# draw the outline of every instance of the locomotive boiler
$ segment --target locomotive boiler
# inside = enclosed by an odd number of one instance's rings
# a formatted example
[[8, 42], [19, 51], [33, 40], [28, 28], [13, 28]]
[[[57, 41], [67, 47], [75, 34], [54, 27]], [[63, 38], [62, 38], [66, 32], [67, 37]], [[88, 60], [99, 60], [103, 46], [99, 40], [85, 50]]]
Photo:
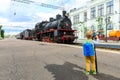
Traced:
[[66, 10], [65, 12], [64, 10], [62, 15], [59, 14], [55, 16], [57, 17], [54, 19], [55, 18], [50, 18], [49, 21], [44, 21], [40, 22], [35, 25], [35, 31], [37, 35], [37, 39], [41, 41], [54, 42], [67, 43], [71, 43], [73, 42], [75, 38], [74, 34], [75, 30], [72, 30], [71, 25], [71, 20], [69, 18], [67, 12], [66, 14]]

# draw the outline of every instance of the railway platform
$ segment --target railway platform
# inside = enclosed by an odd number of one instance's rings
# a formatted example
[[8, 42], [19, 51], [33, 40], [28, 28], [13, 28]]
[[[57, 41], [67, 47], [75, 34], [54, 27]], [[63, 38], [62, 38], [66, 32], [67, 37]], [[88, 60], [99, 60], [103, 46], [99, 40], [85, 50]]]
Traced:
[[[107, 40], [107, 42], [103, 41], [104, 40], [99, 40], [99, 42], [100, 43], [96, 44], [96, 47], [100, 48], [109, 49], [113, 49], [120, 50], [120, 41], [117, 41]], [[83, 45], [81, 44], [85, 41], [82, 39], [78, 40], [75, 40], [74, 43], [79, 43], [77, 44]]]

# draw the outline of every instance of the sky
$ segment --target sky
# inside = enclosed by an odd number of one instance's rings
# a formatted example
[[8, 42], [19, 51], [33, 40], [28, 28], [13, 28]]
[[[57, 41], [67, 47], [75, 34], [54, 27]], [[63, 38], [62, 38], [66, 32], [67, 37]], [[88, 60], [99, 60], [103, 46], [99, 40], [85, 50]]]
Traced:
[[[20, 33], [21, 32], [26, 29], [33, 29], [36, 23], [39, 22], [47, 20], [49, 20], [50, 17], [55, 17], [55, 15], [60, 14], [62, 14], [62, 10], [49, 8], [41, 6], [39, 5], [42, 3], [49, 4], [57, 6], [64, 7], [64, 9], [68, 12], [71, 10], [69, 9], [77, 8], [82, 7], [80, 6], [86, 5], [86, 1], [90, 1], [88, 0], [30, 0], [29, 1], [33, 1], [36, 3], [31, 3], [29, 4], [17, 2], [13, 0], [0, 0], [0, 25], [4, 26], [1, 28], [5, 30], [5, 34], [11, 34], [11, 35]], [[28, 1], [28, 0], [22, 0], [24, 1]]]

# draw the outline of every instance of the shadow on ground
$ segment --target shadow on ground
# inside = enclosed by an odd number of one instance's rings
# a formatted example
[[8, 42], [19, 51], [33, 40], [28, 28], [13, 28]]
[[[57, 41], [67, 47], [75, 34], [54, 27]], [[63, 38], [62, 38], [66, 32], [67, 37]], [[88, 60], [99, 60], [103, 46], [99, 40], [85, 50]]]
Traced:
[[[72, 64], [68, 62], [67, 62], [62, 65], [51, 64], [44, 67], [48, 69], [48, 71], [50, 71], [53, 75], [54, 73], [54, 76], [55, 80], [88, 80], [88, 77], [83, 73], [84, 72], [79, 70], [79, 69], [84, 70], [82, 68], [76, 65]], [[78, 70], [74, 70], [74, 68], [78, 68]]]
[[[45, 66], [46, 69], [54, 75], [55, 80], [89, 80], [88, 76], [85, 74], [85, 69], [81, 67], [71, 63], [67, 62], [62, 65], [52, 64], [50, 64]], [[96, 80], [96, 79], [99, 80], [120, 80], [120, 78], [116, 78], [110, 75], [102, 74], [104, 73], [100, 73], [96, 75], [94, 75], [96, 76], [92, 75], [95, 79]]]

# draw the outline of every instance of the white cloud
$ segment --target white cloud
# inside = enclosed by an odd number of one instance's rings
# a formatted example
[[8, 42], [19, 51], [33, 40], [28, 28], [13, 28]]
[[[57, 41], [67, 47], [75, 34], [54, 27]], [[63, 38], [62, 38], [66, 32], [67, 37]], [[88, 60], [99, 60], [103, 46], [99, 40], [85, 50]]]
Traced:
[[11, 31], [8, 32], [4, 34], [7, 35], [15, 35], [19, 34], [19, 32]]
[[0, 12], [5, 12], [9, 9], [10, 5], [10, 0], [0, 0]]
[[8, 22], [9, 20], [6, 18], [0, 18], [0, 24], [3, 24]]
[[2, 27], [7, 26], [26, 26], [24, 25], [28, 26], [26, 25], [32, 25], [36, 23], [32, 22], [11, 22], [6, 18], [0, 18], [0, 24], [4, 26]]
[[86, 5], [86, 2], [91, 0], [75, 0], [74, 4], [72, 5], [75, 5], [70, 7], [71, 9], [74, 8], [78, 8], [83, 6]]
[[56, 10], [56, 11], [49, 13], [40, 12], [35, 14], [40, 17], [41, 21], [44, 20], [42, 21], [49, 20], [50, 16], [51, 17], [55, 18], [57, 14], [61, 14], [63, 12], [59, 10]]
[[[47, 8], [32, 4], [27, 4], [15, 2], [12, 1], [11, 3], [11, 0], [0, 0], [0, 24], [5, 25], [3, 26], [7, 26], [8, 29], [21, 29], [21, 28], [23, 29], [30, 28], [32, 29], [36, 23], [41, 21], [44, 20], [49, 20], [50, 17], [54, 17], [55, 18], [58, 13], [61, 14], [62, 14], [62, 11], [60, 10]], [[76, 7], [80, 7], [81, 5], [85, 4], [86, 1], [89, 1], [87, 0], [30, 0], [33, 1], [40, 3], [44, 3], [53, 5], [58, 6], [65, 7], [65, 10], [69, 11], [71, 9]], [[15, 15], [14, 16], [14, 11], [17, 14]], [[20, 28], [16, 27], [19, 26], [20, 26]], [[2, 12], [2, 16], [1, 14]]]

